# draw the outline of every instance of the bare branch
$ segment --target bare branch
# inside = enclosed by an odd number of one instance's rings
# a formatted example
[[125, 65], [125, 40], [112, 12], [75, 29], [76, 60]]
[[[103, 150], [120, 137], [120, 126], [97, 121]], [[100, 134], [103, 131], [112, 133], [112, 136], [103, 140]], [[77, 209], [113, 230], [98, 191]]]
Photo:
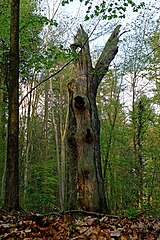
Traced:
[[70, 64], [74, 59], [73, 57], [70, 61], [69, 61], [64, 65], [63, 65], [61, 69], [60, 69], [56, 72], [47, 78], [43, 80], [35, 86], [36, 87], [30, 88], [32, 89], [28, 92], [27, 93], [21, 100], [19, 104], [19, 106], [20, 106], [26, 97], [33, 91], [42, 84], [50, 79], [58, 74]]

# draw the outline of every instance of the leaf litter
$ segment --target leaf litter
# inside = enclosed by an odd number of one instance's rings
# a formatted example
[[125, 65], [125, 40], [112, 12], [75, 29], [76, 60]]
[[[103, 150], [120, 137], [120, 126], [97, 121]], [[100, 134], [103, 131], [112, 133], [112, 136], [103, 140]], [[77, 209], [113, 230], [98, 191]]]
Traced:
[[118, 216], [105, 215], [93, 213], [92, 214], [81, 211], [81, 213], [70, 211], [72, 212], [54, 213], [46, 214], [44, 215], [35, 213], [17, 212], [0, 212], [0, 239], [16, 240], [20, 239], [27, 240], [32, 239], [39, 240], [41, 239], [52, 240], [50, 239], [61, 240], [67, 239], [76, 240], [84, 239], [99, 240], [160, 240], [160, 221], [155, 218], [150, 218], [143, 215], [140, 215], [132, 219], [126, 217]]

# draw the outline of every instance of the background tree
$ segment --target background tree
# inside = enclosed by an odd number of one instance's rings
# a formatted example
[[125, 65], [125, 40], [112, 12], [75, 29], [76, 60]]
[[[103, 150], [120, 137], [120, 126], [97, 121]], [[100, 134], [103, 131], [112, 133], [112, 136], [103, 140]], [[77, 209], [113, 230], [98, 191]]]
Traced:
[[[38, 54], [40, 50], [40, 44], [42, 44], [41, 37], [40, 39], [39, 34], [42, 30], [44, 24], [49, 24], [49, 20], [41, 15], [35, 14], [35, 10], [36, 12], [38, 7], [37, 3], [32, 2], [32, 3], [24, 0], [21, 4], [20, 27], [20, 69], [19, 67], [20, 74], [20, 95], [24, 89], [25, 83], [27, 86], [27, 82], [34, 85], [31, 80], [33, 77], [32, 73], [38, 74], [40, 70], [41, 64], [42, 66], [43, 57], [40, 58], [40, 53]], [[3, 102], [5, 101], [7, 106], [8, 99], [8, 95], [6, 90], [7, 86], [8, 71], [9, 49], [9, 23], [8, 18], [10, 15], [10, 5], [3, 0], [1, 6], [3, 9], [3, 15], [1, 15], [0, 20], [3, 24], [4, 27], [0, 33], [2, 37], [2, 43], [3, 47], [0, 56], [2, 56], [1, 69], [4, 77], [2, 89], [3, 99], [2, 105], [4, 106]], [[27, 111], [27, 105], [24, 105], [20, 110], [21, 114], [20, 117], [20, 179], [21, 181], [24, 175], [25, 183], [26, 181], [26, 176], [25, 172], [27, 172], [27, 167], [25, 169], [24, 174], [22, 168], [28, 164], [24, 165], [24, 158], [28, 159], [27, 155], [22, 147], [25, 141], [25, 136], [28, 140], [27, 139], [28, 144], [25, 147], [27, 152], [31, 151], [29, 146], [31, 143], [23, 130], [25, 130], [22, 121], [24, 124], [25, 117], [21, 117], [23, 112]], [[5, 161], [1, 154], [1, 159], [2, 167], [3, 171], [1, 171], [2, 187], [1, 191], [2, 193], [2, 199], [4, 202], [4, 195], [3, 197], [4, 190], [5, 168], [6, 170]], [[1, 144], [3, 144], [4, 148], [2, 148], [4, 154], [5, 152], [6, 138], [3, 137], [4, 141], [0, 141]], [[27, 132], [31, 132], [30, 127], [30, 115], [28, 118], [28, 122], [27, 126], [28, 126]], [[7, 121], [3, 121], [4, 126], [3, 130], [6, 124], [7, 126]], [[25, 184], [21, 184], [20, 189], [24, 188]], [[27, 113], [31, 115], [31, 109]], [[1, 116], [5, 117], [5, 113]], [[40, 61], [38, 63], [38, 57]], [[30, 74], [27, 74], [29, 70]], [[30, 101], [30, 107], [32, 104]], [[6, 109], [3, 107], [4, 111]], [[32, 48], [28, 47], [32, 46]]]
[[2, 14], [1, 13], [0, 20], [0, 24], [5, 27], [2, 27], [0, 33], [0, 166], [1, 172], [0, 170], [1, 187], [1, 196], [2, 204], [4, 201], [4, 192], [5, 186], [4, 184], [5, 180], [6, 160], [6, 135], [7, 129], [6, 131], [7, 125], [7, 103], [8, 99], [7, 86], [6, 84], [9, 76], [8, 70], [9, 48], [9, 41], [6, 41], [6, 37], [8, 40], [9, 34], [9, 21], [10, 11], [9, 4], [3, 4], [3, 0], [1, 3], [0, 1], [0, 10]]
[[19, 81], [19, 0], [12, 0], [11, 3], [10, 31], [10, 50], [9, 67], [8, 90], [8, 127], [7, 150], [6, 174], [6, 182], [5, 201], [4, 205], [5, 209], [10, 211], [19, 209], [19, 138]]
[[[150, 12], [148, 12], [148, 7], [137, 16], [135, 23], [135, 32], [132, 36], [132, 32], [124, 35], [125, 42], [122, 41], [120, 48], [123, 53], [123, 60], [118, 57], [121, 56], [121, 50], [113, 67], [113, 72], [115, 72], [116, 78], [121, 87], [120, 90], [120, 101], [122, 108], [123, 117], [119, 125], [115, 127], [114, 131], [112, 133], [112, 141], [110, 147], [106, 178], [106, 194], [110, 208], [114, 211], [118, 211], [121, 209], [128, 209], [128, 211], [139, 211], [145, 207], [150, 207], [147, 204], [147, 197], [149, 189], [145, 186], [151, 186], [151, 183], [154, 178], [154, 172], [146, 174], [148, 164], [150, 165], [151, 158], [146, 152], [146, 148], [145, 146], [148, 132], [154, 122], [155, 117], [155, 109], [158, 109], [152, 97], [154, 94], [153, 86], [155, 86], [155, 77], [149, 78], [151, 65], [156, 60], [152, 55], [152, 51], [150, 47], [150, 37], [154, 33], [156, 26], [156, 22], [150, 22]], [[110, 122], [113, 123], [110, 119], [114, 120], [115, 113], [113, 105], [116, 100], [113, 96], [113, 101], [111, 109], [108, 101], [109, 97], [109, 93], [103, 93], [104, 86], [100, 91], [100, 99], [104, 94], [105, 103], [103, 100], [104, 109], [99, 105], [101, 110], [102, 116], [101, 120], [102, 128], [101, 136], [102, 140], [102, 159], [105, 159], [105, 146], [108, 150], [108, 140], [110, 136], [111, 129]], [[145, 106], [143, 110], [138, 109], [139, 103], [143, 98], [144, 104], [148, 109], [147, 113]], [[143, 188], [143, 201], [141, 201], [140, 192]], [[112, 93], [113, 85], [109, 86], [108, 91]], [[150, 93], [147, 99], [145, 98], [145, 94], [149, 92]], [[105, 104], [110, 113], [106, 113]], [[118, 123], [121, 115], [118, 114], [117, 124]], [[156, 174], [159, 168], [158, 165], [156, 165]], [[157, 206], [157, 201], [155, 196], [155, 206]], [[146, 182], [146, 175], [150, 178]], [[119, 199], [119, 205], [117, 206], [117, 199]], [[131, 110], [130, 115], [128, 115], [128, 110]], [[127, 38], [129, 39], [128, 44], [126, 44]], [[135, 152], [140, 153], [135, 156]], [[141, 161], [141, 166], [137, 163]], [[133, 145], [136, 150], [133, 151]], [[134, 35], [137, 38], [134, 40]], [[134, 115], [133, 119], [130, 117]], [[132, 94], [130, 91], [132, 88]], [[133, 125], [135, 126], [133, 131]], [[106, 117], [107, 123], [105, 120]]]

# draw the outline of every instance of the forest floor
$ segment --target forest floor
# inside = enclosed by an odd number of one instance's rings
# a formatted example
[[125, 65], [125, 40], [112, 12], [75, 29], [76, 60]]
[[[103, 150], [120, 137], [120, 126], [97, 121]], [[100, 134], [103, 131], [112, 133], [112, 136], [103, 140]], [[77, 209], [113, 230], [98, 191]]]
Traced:
[[146, 240], [160, 240], [160, 221], [155, 218], [148, 218], [143, 215], [140, 215], [131, 219], [126, 217], [105, 215], [93, 213], [71, 211], [66, 213], [52, 213], [44, 215], [34, 213], [18, 212], [6, 213], [8, 212], [0, 212], [0, 240], [5, 239], [14, 240], [22, 239], [26, 240], [33, 239], [45, 239], [52, 240], [50, 239], [61, 240], [69, 239], [73, 240], [80, 239], [103, 240], [103, 239], [110, 240]]

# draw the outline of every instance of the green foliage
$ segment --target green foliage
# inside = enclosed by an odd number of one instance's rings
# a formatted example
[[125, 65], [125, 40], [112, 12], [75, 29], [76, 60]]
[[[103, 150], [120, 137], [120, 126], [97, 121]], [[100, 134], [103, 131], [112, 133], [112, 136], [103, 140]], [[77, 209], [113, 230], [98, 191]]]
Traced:
[[25, 75], [29, 72], [28, 71], [40, 72], [43, 68], [43, 63], [44, 59], [43, 52], [43, 42], [41, 37], [40, 34], [42, 31], [44, 26], [49, 25], [47, 24], [53, 25], [55, 22], [52, 20], [50, 20], [40, 14], [36, 14], [36, 2], [33, 1], [32, 3], [29, 2], [24, 0], [22, 4], [21, 3], [20, 28], [20, 68], [21, 74], [25, 79]]
[[[156, 214], [156, 210], [159, 206], [158, 201], [158, 196], [159, 192], [157, 184], [158, 184], [159, 154], [157, 143], [157, 139], [154, 140], [158, 133], [158, 129], [153, 130], [153, 126], [157, 128], [157, 127], [154, 123], [155, 119], [155, 115], [152, 109], [147, 104], [147, 99], [144, 97], [145, 107], [142, 118], [143, 126], [141, 133], [141, 143], [144, 148], [141, 149], [144, 163], [143, 168], [144, 174], [143, 187], [143, 203], [140, 208], [137, 205], [138, 196], [137, 195], [138, 186], [139, 182], [137, 174], [137, 170], [138, 166], [135, 160], [133, 149], [132, 140], [133, 130], [130, 126], [130, 123], [125, 121], [125, 114], [120, 113], [122, 112], [120, 107], [117, 114], [116, 123], [113, 129], [113, 119], [115, 115], [115, 110], [112, 104], [112, 108], [110, 108], [108, 103], [105, 109], [103, 105], [103, 114], [100, 114], [101, 118], [101, 137], [102, 159], [105, 167], [105, 162], [107, 159], [107, 171], [105, 179], [106, 196], [108, 204], [112, 212], [122, 213], [131, 216], [141, 213], [152, 214]], [[140, 116], [136, 115], [137, 119]]]
[[143, 205], [141, 209], [135, 208], [131, 208], [126, 210], [128, 211], [124, 211], [124, 215], [125, 215], [130, 218], [132, 219], [141, 215], [144, 215], [148, 217], [155, 217], [159, 218], [160, 210], [160, 208], [152, 208], [151, 206], [147, 205]]
[[37, 163], [40, 161], [36, 161], [38, 162], [34, 164], [31, 164], [30, 169], [30, 174], [29, 181], [25, 189], [27, 192], [25, 200], [24, 205], [23, 207], [28, 211], [33, 211], [41, 213], [44, 213], [52, 211], [55, 209], [55, 199], [56, 201], [55, 193], [57, 184], [57, 180], [55, 176], [53, 175], [54, 169], [52, 160], [47, 160], [43, 163]]
[[[121, 19], [125, 18], [125, 12], [127, 11], [127, 7], [129, 7], [130, 6], [132, 8], [133, 12], [139, 12], [137, 11], [145, 6], [145, 4], [144, 2], [140, 2], [140, 4], [136, 4], [135, 2], [131, 0], [115, 1], [114, 1], [109, 4], [108, 3], [108, 2], [103, 0], [96, 5], [94, 7], [93, 0], [81, 0], [79, 1], [84, 3], [84, 5], [88, 7], [86, 13], [85, 19], [86, 21], [90, 19], [92, 19], [97, 16], [102, 16], [102, 19], [105, 20], [107, 19], [108, 20], [119, 18]], [[62, 2], [62, 6], [66, 6], [64, 5], [71, 3], [69, 2], [73, 2], [73, 0], [63, 0]]]
[[[20, 162], [21, 184], [20, 188], [21, 198], [21, 205], [22, 207], [31, 211], [47, 212], [53, 209], [55, 204], [55, 193], [57, 190], [57, 183], [56, 164], [54, 143], [48, 143], [44, 135], [44, 129], [40, 126], [44, 124], [42, 120], [33, 118], [31, 122], [26, 118], [20, 110]], [[36, 74], [41, 72], [45, 69], [51, 68], [57, 61], [51, 59], [57, 54], [56, 58], [63, 59], [61, 58], [67, 57], [72, 54], [66, 50], [68, 55], [64, 53], [64, 49], [52, 47], [54, 48], [50, 51], [44, 51], [44, 42], [42, 38], [42, 32], [45, 27], [57, 28], [57, 21], [53, 19], [50, 20], [40, 14], [39, 7], [39, 3], [36, 1], [21, 0], [20, 19], [20, 81], [24, 84], [31, 84]], [[0, 23], [2, 27], [0, 31], [0, 45], [1, 49], [0, 54], [0, 112], [0, 122], [3, 121], [2, 125], [0, 124], [0, 177], [1, 181], [4, 171], [4, 164], [6, 156], [6, 122], [3, 116], [6, 118], [7, 103], [4, 108], [4, 102], [7, 98], [5, 91], [7, 89], [6, 84], [8, 69], [9, 36], [10, 18], [10, 4], [7, 4], [6, 1], [0, 1], [0, 11], [3, 11], [0, 15]], [[28, 158], [26, 150], [27, 146], [29, 150]], [[49, 156], [45, 156], [49, 148]], [[1, 99], [1, 93], [2, 91], [3, 99]], [[29, 174], [25, 175], [27, 171]], [[30, 143], [32, 147], [29, 147]]]
[[[55, 208], [56, 195], [57, 189], [57, 172], [56, 174], [57, 166], [56, 159], [55, 155], [54, 142], [48, 142], [44, 135], [44, 130], [41, 126], [43, 125], [42, 119], [37, 116], [30, 119], [30, 125], [28, 125], [29, 131], [26, 129], [24, 129], [24, 123], [22, 123], [22, 128], [20, 134], [20, 147], [21, 151], [25, 152], [27, 144], [30, 146], [30, 150], [28, 154], [28, 159], [26, 159], [26, 154], [20, 156], [21, 174], [21, 182], [23, 183], [20, 188], [21, 192], [21, 206], [25, 209], [29, 211], [34, 211], [44, 213], [51, 211]], [[21, 137], [25, 135], [25, 131], [28, 131], [29, 143], [22, 138]], [[25, 179], [25, 174], [26, 170], [28, 172], [27, 177], [27, 181], [23, 179]]]
[[[143, 49], [143, 44], [147, 44], [141, 39], [141, 44], [137, 43], [137, 48], [133, 52], [134, 44], [138, 42], [136, 38], [134, 43], [130, 41], [132, 53], [126, 51], [124, 65], [127, 58], [131, 61], [126, 68], [124, 67], [126, 75], [121, 75], [119, 61], [116, 67], [106, 75], [106, 81], [101, 83], [100, 92], [97, 98], [99, 110], [99, 115], [101, 122], [101, 149], [104, 173], [106, 170], [105, 179], [105, 186], [107, 202], [109, 207], [113, 213], [119, 213], [133, 216], [137, 214], [158, 215], [159, 204], [158, 201], [159, 190], [157, 185], [159, 180], [158, 173], [160, 168], [158, 140], [159, 136], [159, 113], [156, 113], [154, 106], [155, 101], [151, 94], [147, 96], [144, 94], [146, 85], [145, 86], [140, 83], [139, 87], [133, 90], [138, 93], [134, 101], [134, 108], [128, 113], [125, 108], [125, 105], [121, 104], [122, 99], [120, 97], [121, 92], [125, 85], [122, 81], [125, 76], [129, 80], [128, 73], [136, 74], [130, 79], [134, 79], [137, 73], [139, 82], [142, 76], [147, 76], [146, 72], [151, 70], [149, 67], [145, 68], [145, 75], [143, 71], [145, 65], [144, 58], [139, 56], [139, 51]], [[147, 60], [146, 65], [152, 66], [152, 59], [145, 55]], [[141, 188], [142, 188], [143, 199], [139, 205], [139, 201]], [[140, 52], [140, 54], [144, 54], [144, 52]], [[130, 108], [128, 104], [126, 108]], [[125, 46], [127, 46], [125, 41]], [[130, 101], [131, 104], [132, 97]], [[125, 89], [124, 94], [125, 97]]]
[[[28, 76], [28, 72], [33, 71], [39, 73], [45, 67], [46, 63], [45, 58], [45, 54], [43, 54], [44, 49], [43, 42], [41, 36], [42, 31], [45, 26], [57, 27], [58, 25], [57, 21], [53, 19], [50, 20], [46, 17], [40, 14], [38, 10], [38, 5], [36, 1], [22, 0], [20, 8], [20, 23], [19, 27], [20, 35], [20, 69], [21, 77], [25, 80]], [[2, 3], [1, 7], [2, 15], [0, 15], [0, 23], [3, 27], [0, 31], [0, 47], [3, 41], [5, 47], [1, 48], [0, 57], [5, 53], [9, 52], [9, 35], [10, 31], [9, 27], [10, 21], [10, 4]], [[49, 67], [50, 68], [52, 63], [48, 63]], [[52, 64], [53, 66], [53, 61]]]
[[10, 14], [10, 4], [8, 4], [2, 0], [0, 2], [0, 23], [1, 27], [0, 32], [0, 40], [3, 41], [1, 40], [6, 41], [4, 40], [9, 39], [9, 34], [10, 30], [9, 30]]

